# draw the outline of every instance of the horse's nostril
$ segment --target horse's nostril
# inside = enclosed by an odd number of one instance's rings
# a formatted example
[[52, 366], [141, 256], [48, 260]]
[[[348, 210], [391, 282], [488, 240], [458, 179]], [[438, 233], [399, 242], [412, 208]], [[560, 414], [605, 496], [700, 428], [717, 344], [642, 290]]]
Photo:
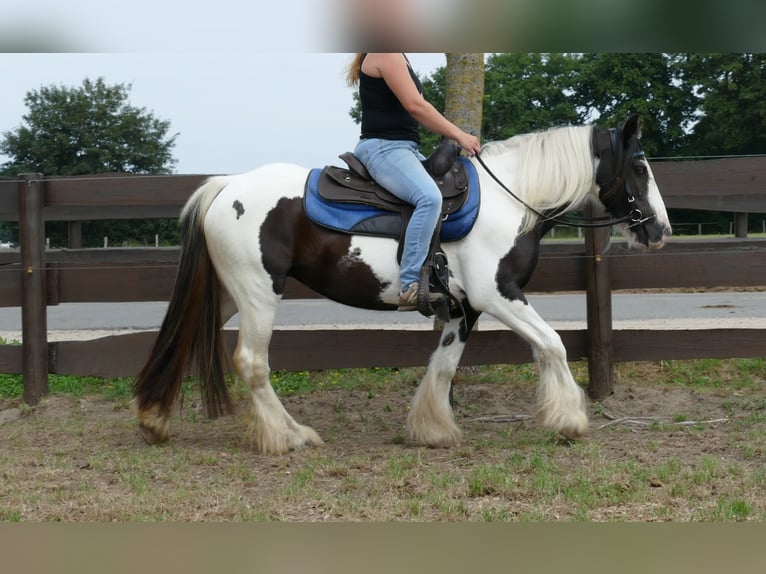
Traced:
[[666, 226], [663, 231], [663, 235], [664, 237], [668, 237], [672, 236], [673, 232], [671, 227], [670, 226]]

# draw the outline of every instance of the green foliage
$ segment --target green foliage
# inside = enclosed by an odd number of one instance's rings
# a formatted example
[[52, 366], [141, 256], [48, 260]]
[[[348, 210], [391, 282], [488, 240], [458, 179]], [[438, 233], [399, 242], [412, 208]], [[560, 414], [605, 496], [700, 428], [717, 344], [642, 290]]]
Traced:
[[[637, 112], [643, 116], [642, 143], [650, 157], [699, 156], [766, 153], [766, 132], [756, 127], [766, 125], [766, 54], [594, 53], [577, 54], [559, 53], [495, 53], [486, 57], [482, 140], [487, 141], [503, 140], [516, 134], [539, 130], [559, 125], [593, 123], [608, 127], [621, 123], [630, 115]], [[424, 97], [438, 109], [444, 110], [445, 68], [440, 68], [428, 78], [422, 78]], [[423, 132], [423, 152], [428, 153], [438, 137]], [[350, 114], [356, 121], [360, 121], [358, 98]]]
[[[446, 68], [443, 67], [436, 70], [431, 77], [421, 78], [425, 99], [433, 105], [438, 110], [444, 110], [446, 98]], [[440, 141], [440, 136], [429, 131], [421, 126], [420, 131], [421, 144], [420, 149], [425, 155], [429, 155]]]
[[[158, 235], [160, 246], [179, 245], [179, 236], [178, 219], [112, 220], [87, 221], [82, 223], [82, 246], [86, 248], [91, 247], [103, 247], [104, 237], [108, 237], [110, 247], [131, 246], [153, 246]], [[50, 239], [51, 248], [67, 247], [68, 233], [67, 223], [63, 222], [46, 222], [46, 237]], [[9, 240], [16, 243], [12, 236]]]
[[18, 398], [22, 396], [23, 392], [23, 380], [21, 375], [0, 374], [0, 398]]
[[482, 136], [487, 141], [503, 140], [517, 134], [546, 129], [553, 126], [582, 122], [584, 118], [578, 107], [572, 88], [577, 72], [577, 58], [563, 54], [493, 54], [487, 59], [485, 78], [485, 97]]
[[689, 126], [697, 107], [697, 103], [687, 86], [679, 81], [678, 76], [682, 69], [681, 60], [674, 55], [654, 53], [604, 54], [583, 54], [578, 60], [578, 71], [573, 87], [578, 105], [586, 111], [586, 119], [592, 119], [604, 126], [613, 126], [622, 122], [633, 113], [640, 113], [642, 117], [642, 142], [647, 153], [651, 156], [672, 156], [684, 145], [687, 136], [685, 129]]
[[169, 137], [170, 121], [158, 119], [144, 108], [138, 108], [127, 103], [131, 85], [120, 84], [107, 85], [102, 77], [94, 81], [85, 79], [81, 87], [45, 86], [27, 93], [25, 101], [29, 111], [23, 118], [25, 123], [14, 130], [4, 133], [0, 146], [0, 151], [13, 159], [2, 166], [2, 173], [14, 176], [24, 172], [38, 172], [48, 175], [76, 175], [118, 172], [151, 174], [170, 173], [174, 165], [172, 150], [177, 134]]
[[760, 388], [766, 374], [766, 360], [760, 359], [742, 359], [733, 361], [718, 359], [698, 359], [685, 361], [663, 361], [662, 366], [668, 378], [672, 383], [698, 389], [718, 389], [722, 388], [741, 389], [751, 389]]
[[[559, 53], [498, 53], [488, 55], [485, 62], [485, 88], [482, 135], [483, 141], [499, 141], [517, 134], [546, 129], [558, 125], [598, 123], [602, 127], [615, 127], [636, 111], [642, 116], [642, 145], [651, 158], [766, 154], [766, 132], [758, 127], [766, 125], [766, 54], [596, 53], [573, 54]], [[700, 228], [704, 234], [730, 234], [733, 214], [725, 212], [671, 209], [669, 215], [677, 233], [697, 235]], [[439, 110], [445, 110], [446, 68], [439, 68], [431, 76], [422, 79], [424, 97]], [[421, 150], [425, 155], [432, 151], [440, 137], [421, 128]], [[761, 232], [766, 225], [763, 214], [749, 214], [749, 232]], [[350, 115], [360, 122], [359, 99]]]
[[[415, 370], [411, 369], [385, 368], [374, 367], [367, 369], [339, 369], [312, 371], [274, 371], [271, 375], [271, 382], [277, 393], [282, 396], [306, 394], [312, 392], [334, 389], [356, 389], [365, 390], [374, 395], [375, 390], [388, 386], [403, 376], [407, 378]], [[415, 378], [413, 374], [411, 378]]]
[[766, 54], [738, 54], [688, 54], [682, 58], [687, 82], [694, 90], [700, 109], [700, 118], [694, 129], [694, 135], [685, 150], [686, 155], [710, 155], [761, 154], [766, 153], [766, 134], [762, 128], [766, 123]]
[[[81, 396], [97, 394], [111, 400], [127, 399], [131, 397], [134, 383], [133, 378], [116, 378], [106, 379], [94, 377], [83, 377], [49, 374], [48, 378], [49, 392], [54, 393], [66, 394], [74, 396]], [[0, 398], [7, 398], [12, 399], [21, 397], [23, 393], [23, 376], [16, 374], [0, 374]]]
[[[0, 152], [12, 158], [0, 167], [0, 175], [17, 176], [22, 173], [41, 173], [47, 176], [65, 176], [108, 173], [170, 174], [175, 164], [172, 153], [177, 135], [169, 135], [170, 121], [159, 119], [146, 109], [133, 106], [128, 101], [131, 86], [123, 84], [109, 85], [101, 77], [95, 81], [85, 79], [81, 87], [45, 86], [27, 93], [25, 100], [28, 110], [20, 127], [2, 134]], [[134, 245], [153, 244], [155, 235], [159, 235], [162, 244], [178, 244], [178, 234], [176, 220], [166, 219], [146, 221], [104, 221], [84, 222], [82, 230], [83, 247], [97, 247], [103, 245], [103, 238], [108, 235], [111, 245]], [[68, 225], [62, 222], [46, 222], [46, 235], [54, 247], [67, 246]], [[0, 239], [18, 243], [18, 224], [2, 223], [0, 227]]]

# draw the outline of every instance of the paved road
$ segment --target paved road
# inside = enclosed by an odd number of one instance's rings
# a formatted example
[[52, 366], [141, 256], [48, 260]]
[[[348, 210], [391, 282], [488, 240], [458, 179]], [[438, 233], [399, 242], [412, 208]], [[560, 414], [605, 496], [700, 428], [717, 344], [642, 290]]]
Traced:
[[[695, 329], [715, 327], [733, 327], [766, 328], [766, 292], [718, 292], [712, 293], [677, 294], [660, 293], [644, 294], [613, 294], [613, 318], [615, 328], [672, 328]], [[108, 304], [100, 303], [64, 304], [48, 308], [48, 325], [52, 341], [58, 331], [89, 332], [156, 329], [160, 324], [166, 308], [166, 303], [150, 303]], [[282, 302], [277, 315], [277, 326], [283, 328], [329, 328], [353, 325], [359, 327], [432, 328], [432, 321], [415, 313], [402, 313], [358, 310], [323, 300], [290, 300]], [[555, 328], [583, 328], [586, 319], [585, 294], [556, 295], [530, 295], [529, 300], [541, 316]], [[0, 313], [0, 337], [20, 338], [21, 314], [19, 308], [1, 308]], [[502, 327], [491, 316], [480, 319], [479, 329], [489, 329]], [[236, 317], [227, 325], [237, 326]]]

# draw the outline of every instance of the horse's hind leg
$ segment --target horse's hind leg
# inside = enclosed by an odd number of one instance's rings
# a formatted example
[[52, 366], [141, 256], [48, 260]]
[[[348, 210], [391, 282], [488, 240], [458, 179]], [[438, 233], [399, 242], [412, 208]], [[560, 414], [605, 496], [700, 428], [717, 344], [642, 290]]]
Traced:
[[277, 396], [270, 382], [270, 369], [268, 363], [268, 350], [278, 299], [272, 292], [274, 300], [270, 305], [262, 304], [256, 308], [251, 305], [240, 306], [240, 327], [238, 341], [234, 355], [234, 367], [250, 390], [252, 401], [252, 407], [249, 434], [252, 443], [257, 450], [265, 454], [282, 454], [292, 450], [322, 444], [322, 440], [312, 428], [297, 423], [286, 410]]
[[472, 310], [468, 310], [466, 319], [453, 319], [445, 324], [438, 347], [431, 356], [426, 373], [417, 389], [411, 404], [407, 419], [407, 436], [416, 443], [434, 447], [450, 447], [458, 445], [462, 438], [462, 433], [455, 421], [450, 402], [450, 389], [469, 334], [479, 314]]

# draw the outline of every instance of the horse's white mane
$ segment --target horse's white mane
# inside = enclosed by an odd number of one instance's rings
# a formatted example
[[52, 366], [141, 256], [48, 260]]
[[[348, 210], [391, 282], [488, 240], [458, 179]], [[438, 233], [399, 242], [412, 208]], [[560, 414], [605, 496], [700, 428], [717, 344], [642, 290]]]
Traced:
[[[574, 209], [585, 200], [594, 187], [594, 158], [591, 147], [592, 128], [588, 126], [568, 126], [554, 128], [544, 131], [518, 135], [506, 140], [486, 144], [481, 151], [482, 158], [499, 157], [509, 153], [516, 155], [514, 172], [506, 185], [536, 211], [541, 211], [569, 206], [567, 210]], [[520, 232], [531, 230], [537, 220], [537, 216], [528, 210]]]

